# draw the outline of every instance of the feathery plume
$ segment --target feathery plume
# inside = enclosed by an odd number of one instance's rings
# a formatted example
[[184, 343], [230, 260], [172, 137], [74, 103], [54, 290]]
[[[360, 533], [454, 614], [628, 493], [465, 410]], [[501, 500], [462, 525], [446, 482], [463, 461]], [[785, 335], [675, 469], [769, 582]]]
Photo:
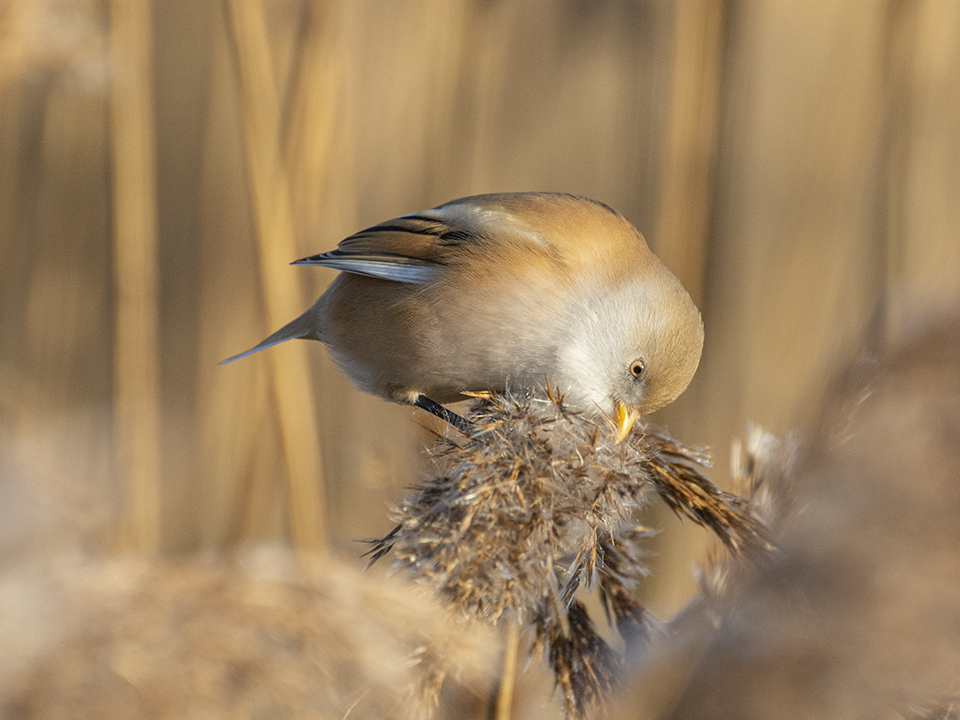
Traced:
[[678, 514], [714, 531], [731, 551], [741, 553], [768, 547], [764, 527], [743, 499], [720, 490], [702, 474], [708, 457], [661, 433], [638, 426], [625, 442], [617, 443], [612, 430], [566, 407], [560, 394], [549, 386], [545, 398], [523, 393], [506, 395], [478, 394], [479, 402], [467, 417], [475, 429], [465, 442], [442, 441], [434, 453], [437, 470], [395, 509], [396, 529], [372, 544], [370, 553], [374, 560], [393, 550], [394, 565], [410, 572], [468, 616], [494, 622], [505, 616], [516, 619], [535, 650], [541, 650], [553, 669], [568, 718], [587, 717], [602, 706], [603, 696], [613, 688], [620, 657], [597, 633], [577, 592], [597, 588], [608, 616], [631, 652], [648, 634], [655, 621], [634, 598], [633, 589], [646, 573], [643, 543], [654, 531], [634, 525], [633, 513], [652, 497], [659, 496]]

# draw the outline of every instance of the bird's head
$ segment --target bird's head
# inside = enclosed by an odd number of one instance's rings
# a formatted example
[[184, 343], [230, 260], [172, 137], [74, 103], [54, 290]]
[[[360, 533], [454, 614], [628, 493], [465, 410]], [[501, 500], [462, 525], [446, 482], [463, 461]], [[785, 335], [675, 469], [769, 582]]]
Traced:
[[580, 295], [571, 310], [567, 340], [558, 350], [557, 380], [568, 402], [577, 409], [589, 414], [604, 415], [615, 422], [618, 442], [627, 435], [636, 419], [669, 404], [685, 390], [698, 367], [703, 345], [703, 327], [699, 311], [679, 281], [661, 265], [663, 272], [638, 277]]

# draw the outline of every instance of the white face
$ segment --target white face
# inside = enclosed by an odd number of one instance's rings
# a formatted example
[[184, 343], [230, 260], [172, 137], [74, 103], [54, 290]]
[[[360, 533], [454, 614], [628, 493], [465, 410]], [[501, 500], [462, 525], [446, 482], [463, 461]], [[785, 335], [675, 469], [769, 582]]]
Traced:
[[616, 288], [608, 288], [592, 297], [580, 296], [571, 311], [567, 325], [570, 331], [566, 342], [558, 350], [557, 380], [569, 404], [585, 414], [613, 416], [618, 402], [639, 415], [651, 412], [671, 401], [685, 389], [698, 365], [702, 343], [702, 326], [698, 312], [689, 297], [672, 275], [669, 282], [636, 281]]

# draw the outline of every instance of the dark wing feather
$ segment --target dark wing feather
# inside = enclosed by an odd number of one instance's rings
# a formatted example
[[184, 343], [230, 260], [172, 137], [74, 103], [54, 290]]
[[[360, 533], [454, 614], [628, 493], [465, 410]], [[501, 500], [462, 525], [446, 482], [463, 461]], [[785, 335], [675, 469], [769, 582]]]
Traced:
[[401, 216], [363, 230], [344, 239], [335, 250], [298, 260], [293, 264], [326, 266], [346, 272], [412, 284], [427, 284], [433, 282], [460, 247], [485, 243], [511, 236], [517, 239], [523, 238], [539, 246], [545, 245], [543, 238], [515, 216], [505, 204], [510, 195], [484, 195], [460, 199], [426, 211]]
[[336, 250], [304, 258], [293, 263], [299, 265], [319, 265], [347, 272], [412, 284], [427, 284], [434, 281], [445, 264], [451, 246], [479, 239], [480, 233], [456, 225], [456, 219], [436, 210], [399, 217], [363, 230], [342, 240]]

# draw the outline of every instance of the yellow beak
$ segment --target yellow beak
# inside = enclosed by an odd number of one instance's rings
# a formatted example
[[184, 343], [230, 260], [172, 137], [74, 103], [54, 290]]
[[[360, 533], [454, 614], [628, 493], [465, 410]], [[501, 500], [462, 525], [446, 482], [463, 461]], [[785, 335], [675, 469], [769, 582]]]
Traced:
[[631, 412], [622, 402], [617, 401], [614, 416], [614, 420], [616, 431], [615, 443], [619, 443], [625, 439], [630, 432], [638, 416], [635, 412]]

